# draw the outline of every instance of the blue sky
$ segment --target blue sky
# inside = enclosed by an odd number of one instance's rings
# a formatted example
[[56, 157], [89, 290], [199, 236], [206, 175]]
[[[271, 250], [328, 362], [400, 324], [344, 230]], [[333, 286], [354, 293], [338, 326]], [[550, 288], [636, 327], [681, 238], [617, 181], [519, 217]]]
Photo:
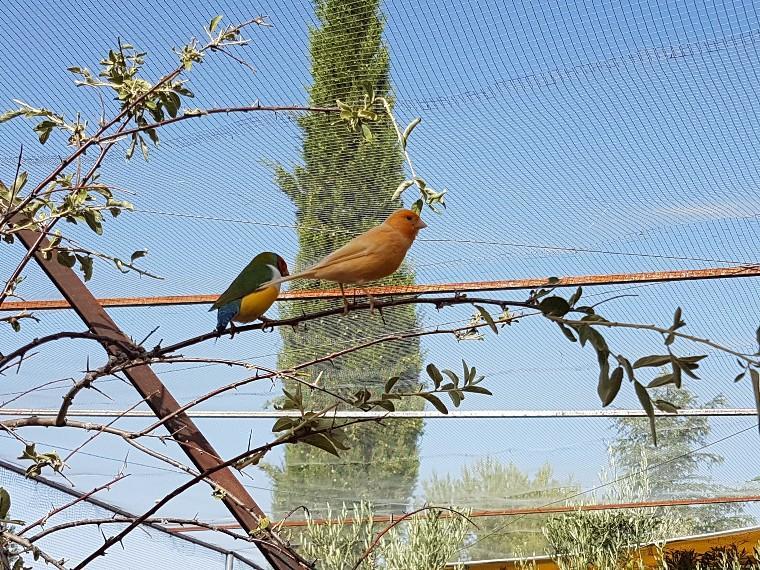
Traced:
[[[384, 3], [398, 112], [403, 119], [424, 118], [409, 146], [417, 168], [435, 188], [449, 188], [449, 208], [443, 215], [425, 214], [428, 225], [409, 256], [421, 283], [713, 267], [758, 262], [758, 169], [760, 20], [752, 2], [514, 2], [430, 2]], [[262, 158], [292, 165], [299, 161], [299, 133], [288, 116], [226, 116], [167, 128], [147, 164], [115, 155], [105, 164], [104, 175], [131, 191], [138, 211], [107, 225], [102, 239], [74, 230], [86, 243], [127, 257], [135, 249], [150, 249], [145, 265], [166, 277], [162, 282], [119, 273], [99, 265], [90, 287], [100, 297], [220, 292], [255, 252], [272, 248], [291, 260], [297, 251], [293, 207], [276, 188]], [[69, 113], [80, 109], [97, 119], [99, 99], [72, 85], [66, 66], [95, 64], [117, 35], [150, 52], [149, 70], [154, 77], [175, 64], [171, 50], [221, 12], [231, 22], [266, 13], [275, 27], [250, 32], [254, 42], [243, 53], [258, 68], [255, 74], [229, 60], [215, 60], [196, 68], [189, 85], [199, 96], [190, 106], [244, 105], [258, 99], [265, 103], [305, 103], [309, 74], [306, 32], [314, 17], [308, 3], [184, 3], [181, 10], [165, 2], [48, 3], [44, 13], [36, 3], [10, 0], [3, 9], [12, 25], [0, 41], [0, 105], [9, 108], [14, 97]], [[468, 397], [463, 408], [597, 409], [595, 355], [568, 343], [556, 330], [528, 319], [483, 342], [458, 344], [450, 338], [432, 338], [422, 343], [426, 360], [454, 368], [462, 357], [486, 373], [495, 397]], [[607, 420], [428, 421], [421, 447], [422, 477], [451, 472], [489, 454], [532, 470], [549, 460], [559, 472], [591, 486], [604, 462], [610, 424]], [[588, 289], [597, 301], [619, 292], [639, 295], [608, 304], [611, 318], [668, 323], [676, 306], [682, 306], [690, 331], [750, 351], [760, 314], [756, 278]], [[166, 342], [208, 330], [214, 321], [203, 306], [112, 310], [111, 315], [131, 334], [140, 338], [157, 325]], [[4, 394], [22, 390], [49, 379], [78, 375], [89, 352], [96, 363], [100, 353], [82, 343], [62, 342], [28, 363], [19, 376], [4, 378]], [[52, 141], [40, 148], [27, 123], [0, 125], [0, 179], [9, 177], [22, 142], [31, 176], [42, 174], [66, 148]], [[197, 347], [186, 354], [242, 358], [272, 367], [280, 344], [277, 334], [256, 334]], [[725, 392], [734, 406], [752, 406], [750, 386], [733, 384], [735, 361], [713, 354], [693, 388], [704, 399]], [[151, 467], [133, 466], [137, 473], [103, 497], [136, 512], [148, 507], [154, 497], [139, 491], [147, 483], [156, 491], [173, 488], [182, 478]], [[126, 451], [103, 436], [85, 449], [108, 460], [81, 454], [72, 463], [72, 481], [86, 489], [117, 469]], [[161, 376], [181, 402], [238, 377], [227, 369], [190, 367]], [[251, 428], [256, 442], [265, 440], [271, 422], [199, 421], [221, 453], [233, 454], [246, 444]], [[760, 472], [744, 452], [756, 433], [731, 438], [717, 448], [728, 460], [715, 476], [728, 484], [745, 482]], [[0, 351], [51, 330], [82, 328], [72, 313], [57, 311], [17, 336], [0, 332]], [[276, 392], [256, 385], [208, 404], [213, 409], [261, 409]], [[226, 512], [201, 487], [166, 512], [224, 518]], [[105, 385], [113, 403], [96, 394], [83, 394], [78, 406], [123, 409], [137, 400], [130, 387], [114, 381]], [[32, 299], [59, 297], [33, 267], [20, 293]], [[656, 350], [656, 339], [645, 335], [613, 335], [614, 341], [634, 355]], [[420, 310], [425, 325], [467, 319], [467, 309]], [[36, 435], [51, 446], [74, 447], [84, 436], [46, 430]], [[60, 400], [60, 388], [17, 401], [17, 406], [54, 407]], [[752, 418], [713, 421], [715, 440], [751, 424]], [[267, 508], [269, 481], [253, 473], [254, 496]], [[6, 246], [0, 260], [0, 274], [6, 274], [21, 251]], [[17, 443], [0, 438], [0, 457], [12, 460], [18, 453]], [[623, 409], [638, 406], [629, 389], [614, 403]], [[676, 345], [688, 354], [696, 348]]]

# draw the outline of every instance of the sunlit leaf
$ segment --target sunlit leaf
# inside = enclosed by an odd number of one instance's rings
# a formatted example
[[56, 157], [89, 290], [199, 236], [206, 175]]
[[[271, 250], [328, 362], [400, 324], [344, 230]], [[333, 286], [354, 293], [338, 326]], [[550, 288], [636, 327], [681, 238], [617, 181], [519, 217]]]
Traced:
[[217, 15], [210, 21], [209, 28], [209, 32], [213, 33], [222, 19], [223, 19], [223, 15]]
[[482, 306], [474, 305], [478, 311], [480, 315], [489, 326], [494, 333], [498, 335], [498, 329], [495, 324], [494, 320], [488, 311]]

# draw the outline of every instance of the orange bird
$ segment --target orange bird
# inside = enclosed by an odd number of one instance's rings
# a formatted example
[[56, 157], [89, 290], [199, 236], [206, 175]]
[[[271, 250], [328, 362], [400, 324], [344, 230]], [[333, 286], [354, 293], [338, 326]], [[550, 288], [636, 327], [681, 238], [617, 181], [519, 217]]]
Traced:
[[[362, 285], [368, 282], [389, 276], [399, 268], [420, 229], [427, 227], [418, 214], [411, 210], [399, 209], [394, 212], [381, 224], [356, 237], [343, 246], [314, 265], [300, 272], [272, 280], [260, 287], [275, 285], [298, 278], [309, 278], [337, 282], [342, 292], [346, 313], [349, 307], [343, 287], [344, 284]], [[374, 299], [368, 294], [372, 310], [374, 308]]]

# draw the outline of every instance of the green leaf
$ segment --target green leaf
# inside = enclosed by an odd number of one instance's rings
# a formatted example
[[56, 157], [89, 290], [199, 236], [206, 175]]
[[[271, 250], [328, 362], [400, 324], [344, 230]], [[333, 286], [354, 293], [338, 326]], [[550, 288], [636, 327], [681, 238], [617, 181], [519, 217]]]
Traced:
[[38, 133], [39, 142], [42, 144], [45, 144], [49, 138], [56, 124], [50, 121], [42, 121], [32, 129]]
[[444, 414], [448, 414], [448, 410], [441, 400], [433, 394], [425, 393], [417, 394], [432, 404], [440, 413]]
[[147, 255], [148, 251], [146, 250], [140, 250], [133, 252], [130, 258], [130, 262], [133, 263], [138, 259], [143, 257]]
[[11, 506], [11, 500], [10, 495], [6, 489], [0, 486], [0, 519], [6, 519]]
[[742, 380], [746, 373], [746, 371], [743, 371], [735, 377], [734, 382], [738, 382]]
[[480, 315], [489, 326], [494, 333], [498, 335], [498, 329], [495, 324], [494, 320], [488, 311], [482, 306], [474, 305], [474, 306], [478, 311]]
[[572, 307], [579, 301], [582, 296], [582, 291], [583, 293], [582, 287], [578, 287], [576, 291], [568, 300], [568, 304]]
[[568, 313], [571, 308], [567, 300], [558, 296], [552, 296], [544, 299], [538, 305], [539, 310], [546, 315], [561, 317]]
[[143, 137], [139, 136], [141, 137], [138, 137], [141, 151], [145, 161], [147, 161], [148, 160], [149, 148]]
[[372, 142], [374, 138], [374, 136], [371, 130], [367, 124], [366, 123], [362, 123], [361, 127], [362, 133], [364, 140], [368, 142]]
[[657, 445], [657, 441], [654, 410], [653, 405], [649, 395], [645, 387], [637, 381], [634, 381], [634, 386], [636, 394], [641, 404], [649, 419], [650, 428], [655, 446]]
[[459, 406], [463, 398], [462, 393], [456, 390], [453, 390], [448, 392], [448, 394], [450, 397], [454, 406], [457, 407]]
[[560, 329], [567, 339], [571, 341], [572, 342], [577, 342], [577, 340], [573, 333], [571, 329], [570, 329], [562, 323], [559, 322], [557, 323]]
[[80, 263], [80, 267], [83, 273], [85, 282], [90, 280], [93, 274], [93, 258], [88, 256], [79, 255], [77, 254], [76, 256]]
[[440, 386], [443, 379], [441, 373], [433, 363], [429, 363], [426, 368], [427, 373], [434, 383], [436, 390]]
[[664, 400], [658, 399], [653, 402], [656, 407], [660, 410], [664, 412], [669, 413], [676, 414], [680, 408], [673, 404]]
[[223, 15], [217, 15], [210, 21], [209, 28], [208, 28], [210, 33], [213, 33], [222, 19], [223, 19]]
[[758, 421], [758, 429], [760, 432], [760, 372], [753, 368], [749, 369], [755, 402]]
[[471, 384], [475, 377], [476, 373], [476, 367], [469, 367], [464, 360], [462, 360], [464, 376], [464, 384], [467, 385]]
[[172, 118], [176, 117], [178, 112], [181, 105], [181, 101], [179, 97], [176, 93], [172, 92], [166, 92], [163, 98], [164, 104], [168, 112]]
[[69, 268], [73, 268], [76, 262], [76, 258], [71, 254], [67, 251], [63, 250], [59, 250], [56, 255], [57, 262], [61, 265]]
[[407, 140], [411, 133], [417, 125], [421, 122], [421, 118], [418, 117], [411, 121], [404, 131], [402, 135], [401, 140], [402, 148], [405, 149], [407, 145]]
[[103, 231], [102, 224], [102, 216], [99, 211], [90, 209], [86, 209], [83, 213], [84, 218], [89, 228], [98, 235], [102, 235]]
[[424, 203], [422, 199], [418, 199], [412, 204], [410, 209], [416, 213], [419, 215], [424, 205]]
[[137, 142], [137, 136], [135, 132], [132, 136], [131, 142], [126, 152], [125, 156], [127, 160], [130, 160], [132, 157], [136, 148]]
[[338, 449], [332, 440], [324, 434], [313, 434], [305, 437], [299, 441], [326, 451], [335, 456], [339, 456]]
[[676, 376], [672, 373], [668, 373], [657, 377], [648, 383], [647, 387], [652, 388], [664, 386], [668, 384], [676, 384]]
[[629, 360], [621, 355], [617, 355], [617, 359], [619, 363], [624, 369], [629, 380], [629, 381], [633, 381], [635, 379], [633, 369]]
[[623, 372], [623, 368], [618, 365], [609, 377], [600, 375], [600, 378], [597, 390], [603, 407], [605, 407], [612, 403], [619, 392], [622, 384]]
[[484, 387], [475, 385], [469, 385], [462, 388], [462, 391], [481, 394], [492, 396], [492, 392]]
[[379, 400], [375, 402], [376, 405], [381, 407], [385, 409], [390, 412], [396, 411], [395, 410], [395, 406], [391, 400]]
[[389, 378], [385, 385], [384, 392], [386, 393], [390, 393], [393, 388], [400, 379], [399, 375]]
[[290, 429], [300, 421], [296, 418], [282, 417], [278, 418], [272, 428], [272, 432], [278, 432]]
[[27, 182], [28, 178], [28, 173], [23, 170], [14, 181], [11, 187], [11, 194], [17, 195], [23, 188]]
[[760, 326], [759, 326], [756, 332], [756, 338], [758, 346], [758, 352], [755, 354], [760, 355]]
[[633, 367], [634, 369], [638, 368], [647, 367], [657, 367], [665, 365], [671, 362], [671, 355], [651, 355], [644, 357], [640, 358], [634, 362]]
[[609, 354], [609, 348], [606, 341], [603, 336], [600, 332], [588, 326], [587, 336], [589, 341], [596, 351], [601, 353], [605, 353]]
[[451, 379], [455, 387], [459, 385], [460, 380], [458, 376], [452, 371], [447, 369], [443, 369], [441, 372]]

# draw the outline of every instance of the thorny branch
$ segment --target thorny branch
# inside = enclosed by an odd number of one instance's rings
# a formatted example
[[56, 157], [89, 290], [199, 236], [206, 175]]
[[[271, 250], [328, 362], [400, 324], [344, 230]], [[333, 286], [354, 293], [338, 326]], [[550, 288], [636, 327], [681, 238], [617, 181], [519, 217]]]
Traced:
[[[102, 490], [110, 490], [111, 486], [130, 475], [128, 474], [120, 473], [107, 483], [94, 488], [63, 505], [52, 509], [42, 517], [19, 530], [17, 534], [21, 536], [25, 534], [32, 529], [38, 526], [44, 526], [51, 517], [85, 500]], [[30, 539], [30, 542], [34, 542], [37, 539]]]
[[[259, 457], [265, 454], [275, 447], [290, 443], [296, 443], [300, 436], [295, 434], [277, 438], [273, 441], [258, 447], [243, 452], [206, 470], [192, 478], [157, 501], [155, 505], [141, 515], [137, 517], [124, 529], [115, 535], [109, 538], [95, 551], [89, 555], [72, 570], [81, 570], [98, 557], [104, 555], [108, 548], [119, 542], [131, 531], [153, 515], [162, 507], [208, 476], [220, 470], [240, 463], [253, 456]], [[270, 545], [280, 549], [282, 554], [299, 563], [305, 568], [313, 568], [313, 565], [302, 559], [292, 551], [270, 543]], [[355, 424], [380, 421], [373, 418], [360, 418], [343, 423], [340, 427], [344, 428]], [[313, 434], [329, 432], [335, 428], [326, 428], [312, 432]]]

